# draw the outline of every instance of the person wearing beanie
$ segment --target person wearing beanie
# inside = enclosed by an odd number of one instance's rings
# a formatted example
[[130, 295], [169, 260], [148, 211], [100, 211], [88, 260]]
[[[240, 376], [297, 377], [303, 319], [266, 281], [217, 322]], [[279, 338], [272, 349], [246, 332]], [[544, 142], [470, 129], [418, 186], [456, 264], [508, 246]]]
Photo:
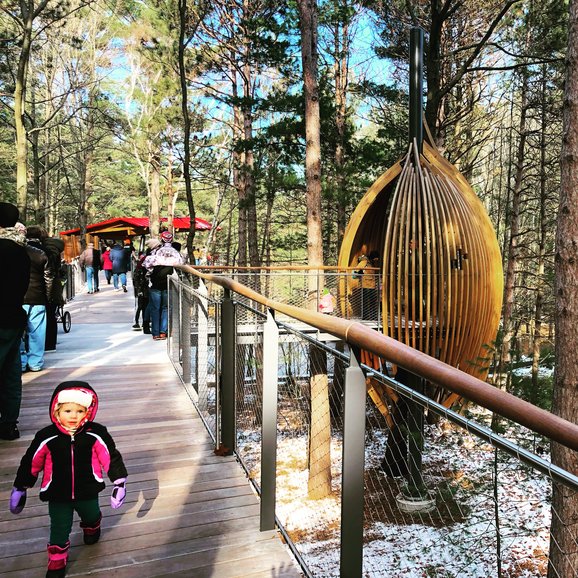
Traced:
[[163, 340], [167, 338], [168, 324], [168, 284], [167, 277], [172, 274], [174, 265], [183, 264], [183, 260], [179, 252], [172, 246], [173, 235], [167, 230], [161, 232], [160, 237], [161, 243], [144, 259], [143, 264], [149, 278], [149, 304], [152, 336], [154, 340]]
[[10, 498], [10, 510], [14, 515], [22, 512], [26, 502], [27, 490], [35, 485], [41, 470], [43, 474], [39, 492], [40, 500], [48, 502], [50, 521], [50, 539], [47, 547], [48, 563], [47, 578], [57, 578], [65, 576], [74, 512], [79, 515], [85, 545], [95, 544], [100, 539], [102, 514], [100, 509], [98, 495], [105, 487], [104, 472], [113, 483], [110, 503], [112, 508], [119, 508], [125, 500], [127, 471], [121, 455], [106, 427], [94, 421], [98, 407], [98, 395], [86, 381], [67, 381], [58, 385], [52, 394], [49, 411], [52, 424], [38, 431], [22, 459], [17, 472]]
[[0, 202], [0, 259], [4, 273], [0, 279], [0, 440], [16, 440], [20, 435], [17, 425], [19, 417], [22, 393], [22, 384], [20, 350], [20, 345], [26, 322], [26, 316], [23, 306], [30, 279], [30, 259], [25, 248], [26, 243], [25, 228], [17, 225], [19, 214], [17, 207], [10, 203]]

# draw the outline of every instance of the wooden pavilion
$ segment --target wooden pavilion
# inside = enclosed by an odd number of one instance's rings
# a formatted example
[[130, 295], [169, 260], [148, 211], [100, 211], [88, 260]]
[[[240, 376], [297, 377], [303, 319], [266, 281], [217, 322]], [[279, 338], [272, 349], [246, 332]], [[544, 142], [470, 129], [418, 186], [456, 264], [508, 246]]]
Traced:
[[[128, 238], [131, 242], [137, 237], [143, 238], [150, 233], [148, 217], [116, 217], [86, 226], [84, 238], [85, 243], [92, 242], [97, 246], [102, 241], [123, 241]], [[64, 258], [69, 262], [80, 254], [83, 247], [80, 227], [60, 232], [60, 236], [65, 241]], [[174, 232], [188, 231], [190, 227], [190, 217], [174, 217], [173, 222], [173, 228]], [[199, 217], [195, 217], [195, 231], [207, 231], [212, 228], [211, 223]], [[161, 224], [166, 223], [168, 218], [161, 218]]]

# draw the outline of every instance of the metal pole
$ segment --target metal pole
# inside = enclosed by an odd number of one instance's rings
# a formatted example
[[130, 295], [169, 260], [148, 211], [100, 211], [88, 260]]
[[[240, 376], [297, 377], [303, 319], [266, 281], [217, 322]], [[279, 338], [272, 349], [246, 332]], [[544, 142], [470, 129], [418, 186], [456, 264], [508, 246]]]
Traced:
[[276, 491], [276, 464], [277, 430], [278, 375], [279, 329], [270, 311], [268, 311], [267, 320], [263, 328], [263, 412], [261, 450], [261, 492], [260, 515], [260, 530], [265, 531], [275, 529]]
[[[182, 360], [183, 382], [189, 386], [192, 381], [191, 345], [191, 294], [180, 282], [179, 287], [179, 298], [181, 314], [180, 341]], [[198, 394], [198, 380], [195, 385]]]
[[221, 330], [222, 349], [221, 364], [222, 387], [221, 406], [221, 433], [222, 445], [226, 449], [223, 455], [232, 455], [235, 447], [236, 432], [235, 423], [235, 403], [236, 399], [235, 390], [236, 362], [236, 316], [235, 305], [231, 298], [231, 292], [225, 289], [222, 305]]
[[409, 95], [409, 135], [410, 143], [416, 140], [419, 153], [421, 154], [423, 147], [423, 41], [424, 36], [422, 28], [414, 27], [410, 33], [410, 72]]
[[196, 385], [198, 393], [202, 388], [205, 407], [207, 402], [208, 396], [206, 392], [208, 391], [208, 349], [209, 345], [208, 340], [208, 291], [204, 282], [200, 279], [198, 289], [199, 297], [197, 300], [197, 333], [198, 337], [197, 344], [197, 381]]
[[358, 578], [362, 577], [363, 549], [364, 473], [365, 419], [366, 387], [365, 377], [355, 354], [351, 351], [350, 358], [350, 366], [346, 369], [345, 376], [343, 455], [341, 525], [340, 578]]
[[[424, 409], [422, 405], [413, 400], [408, 400], [409, 411], [408, 416], [409, 423], [407, 424], [409, 432], [408, 443], [409, 465], [408, 463], [409, 476], [408, 483], [411, 496], [423, 498], [427, 497], [425, 485], [422, 474], [422, 458], [424, 443]], [[410, 373], [404, 372], [406, 379], [401, 382], [408, 386], [418, 393], [424, 394], [424, 383], [422, 379]]]

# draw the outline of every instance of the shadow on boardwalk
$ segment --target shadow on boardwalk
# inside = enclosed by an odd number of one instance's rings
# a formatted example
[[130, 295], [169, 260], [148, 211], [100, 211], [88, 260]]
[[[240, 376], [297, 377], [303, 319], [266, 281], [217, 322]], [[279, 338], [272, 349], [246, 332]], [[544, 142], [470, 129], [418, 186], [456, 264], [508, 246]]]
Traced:
[[8, 498], [19, 461], [36, 431], [49, 423], [48, 406], [51, 394], [56, 384], [68, 379], [81, 379], [89, 382], [99, 394], [100, 402], [97, 420], [109, 428], [123, 456], [129, 472], [126, 503], [117, 511], [109, 506], [110, 483], [101, 495], [103, 533], [99, 544], [84, 546], [77, 518], [73, 530], [67, 576], [111, 576], [124, 578], [172, 576], [229, 578], [240, 577], [293, 577], [302, 576], [276, 532], [259, 532], [259, 505], [242, 470], [233, 457], [215, 457], [211, 440], [166, 355], [166, 342], [154, 342], [150, 337], [131, 330], [134, 312], [134, 299], [130, 286], [128, 293], [116, 292], [109, 286], [101, 284], [101, 292], [91, 295], [81, 294], [65, 307], [72, 314], [72, 329], [67, 335], [59, 325], [57, 350], [46, 354], [45, 370], [38, 373], [26, 373], [23, 377], [23, 404], [20, 417], [21, 439], [11, 442], [0, 441], [0, 525], [0, 576], [32, 578], [44, 576], [46, 565], [46, 545], [49, 535], [47, 505], [38, 500], [38, 485], [30, 491], [26, 508], [18, 517], [8, 511]]

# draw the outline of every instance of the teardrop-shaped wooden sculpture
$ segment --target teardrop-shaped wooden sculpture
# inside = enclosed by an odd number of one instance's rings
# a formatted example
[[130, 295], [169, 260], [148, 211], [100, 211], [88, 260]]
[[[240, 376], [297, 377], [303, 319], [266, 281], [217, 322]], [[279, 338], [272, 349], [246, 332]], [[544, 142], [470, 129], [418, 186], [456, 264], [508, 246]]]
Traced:
[[[488, 359], [499, 324], [503, 289], [503, 276], [500, 252], [495, 233], [484, 207], [462, 174], [430, 144], [424, 142], [421, 156], [414, 141], [403, 159], [388, 170], [369, 188], [352, 215], [344, 236], [338, 263], [340, 267], [356, 267], [360, 254], [374, 251], [380, 253], [382, 280], [381, 293], [383, 333], [483, 380], [488, 371]], [[342, 285], [340, 304], [343, 316], [355, 316], [350, 297], [355, 288], [355, 282]], [[449, 407], [459, 399], [440, 388], [434, 388], [429, 394]], [[379, 367], [379, 361], [366, 354], [363, 361], [374, 367]]]

